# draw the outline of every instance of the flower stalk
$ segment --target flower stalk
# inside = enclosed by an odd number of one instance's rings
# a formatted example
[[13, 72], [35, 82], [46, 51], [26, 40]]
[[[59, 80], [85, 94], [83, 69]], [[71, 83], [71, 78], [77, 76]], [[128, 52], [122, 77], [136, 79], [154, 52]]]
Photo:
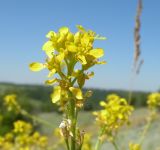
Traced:
[[[45, 64], [36, 62], [30, 64], [30, 69], [33, 71], [39, 71], [45, 68], [49, 71], [48, 77], [53, 79], [48, 79], [45, 83], [49, 85], [54, 85], [54, 89], [52, 95], [51, 93], [52, 102], [60, 106], [61, 109], [66, 116], [60, 125], [61, 133], [65, 140], [67, 150], [81, 150], [83, 143], [84, 136], [81, 132], [77, 126], [77, 119], [79, 110], [82, 108], [86, 98], [91, 94], [83, 94], [82, 88], [84, 87], [86, 80], [90, 79], [93, 76], [94, 72], [88, 73], [87, 71], [92, 67], [97, 64], [105, 64], [105, 61], [99, 61], [99, 58], [103, 56], [104, 52], [102, 48], [94, 48], [93, 44], [95, 40], [100, 39], [105, 39], [97, 35], [93, 31], [84, 29], [81, 25], [77, 25], [78, 32], [72, 33], [69, 28], [65, 27], [60, 28], [58, 32], [50, 31], [46, 36], [49, 40], [44, 44], [42, 48], [45, 52], [47, 56]], [[54, 77], [56, 73], [58, 76]], [[77, 66], [77, 68], [74, 67]]]

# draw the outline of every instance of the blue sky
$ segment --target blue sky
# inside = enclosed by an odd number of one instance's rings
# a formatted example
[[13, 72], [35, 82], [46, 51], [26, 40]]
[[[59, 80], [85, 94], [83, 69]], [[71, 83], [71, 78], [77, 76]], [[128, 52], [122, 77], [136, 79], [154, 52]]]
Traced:
[[[44, 71], [37, 73], [30, 72], [28, 68], [28, 64], [34, 61], [44, 61], [45, 55], [41, 48], [43, 44], [46, 40], [45, 36], [48, 31], [53, 30], [57, 31], [60, 26], [69, 26], [73, 32], [76, 31], [75, 25], [80, 24], [86, 28], [91, 29], [100, 34], [109, 38], [105, 41], [96, 42], [96, 47], [101, 47], [105, 49], [105, 55], [104, 59], [109, 63], [105, 65], [98, 66], [93, 69], [95, 72], [95, 77], [86, 83], [88, 87], [95, 87], [107, 89], [128, 89], [130, 85], [131, 68], [133, 60], [134, 43], [133, 40], [133, 33], [135, 14], [137, 4], [137, 0], [128, 1], [130, 0], [80, 0], [82, 1], [74, 0], [28, 0], [24, 1], [20, 0], [0, 0], [0, 44], [0, 81], [4, 81], [18, 83], [28, 83], [26, 84], [34, 83], [43, 84], [43, 82], [46, 78], [46, 72]], [[144, 0], [144, 7], [142, 17], [142, 27], [141, 34], [142, 38], [141, 43], [142, 57], [145, 61], [140, 74], [136, 79], [134, 83], [134, 89], [147, 91], [150, 90], [154, 91], [160, 89], [160, 27], [160, 1], [156, 0], [152, 1]]]

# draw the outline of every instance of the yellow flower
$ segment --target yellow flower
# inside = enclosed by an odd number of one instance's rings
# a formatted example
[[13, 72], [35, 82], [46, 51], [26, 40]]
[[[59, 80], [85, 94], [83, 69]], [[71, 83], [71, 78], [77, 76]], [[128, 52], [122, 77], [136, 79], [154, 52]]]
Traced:
[[93, 46], [94, 40], [98, 39], [96, 34], [92, 31], [91, 30], [87, 31], [81, 26], [77, 26], [77, 27], [79, 31], [74, 34], [75, 33], [70, 32], [69, 28], [65, 27], [60, 28], [58, 33], [53, 32], [55, 31], [50, 31], [46, 36], [49, 40], [43, 45], [42, 49], [45, 51], [48, 58], [44, 64], [36, 62], [30, 64], [30, 69], [33, 71], [39, 71], [45, 68], [47, 68], [50, 72], [54, 72], [53, 74], [57, 72], [61, 71], [60, 68], [61, 63], [66, 60], [66, 61], [70, 62], [75, 61], [79, 61], [84, 67], [86, 69], [94, 65], [99, 63], [97, 59], [103, 56], [104, 52], [102, 48], [93, 48]]
[[13, 131], [16, 133], [30, 133], [32, 130], [32, 125], [31, 124], [21, 120], [17, 120], [19, 121], [14, 122], [14, 127]]
[[84, 136], [83, 147], [82, 145], [82, 150], [93, 150], [92, 145], [91, 138], [91, 134], [85, 134]]
[[[94, 48], [94, 41], [98, 39], [103, 40], [104, 38], [97, 35], [94, 31], [84, 29], [81, 25], [76, 26], [78, 30], [76, 33], [72, 33], [68, 27], [63, 27], [58, 30], [58, 32], [50, 31], [46, 36], [48, 40], [42, 47], [43, 51], [46, 53], [47, 57], [44, 63], [34, 62], [30, 64], [30, 70], [35, 71], [39, 71], [46, 68], [49, 71], [48, 76], [49, 79], [44, 82], [48, 85], [52, 85], [57, 84], [54, 88], [52, 95], [51, 93], [52, 102], [59, 104], [62, 106], [68, 101], [70, 97], [74, 97], [78, 106], [79, 104], [82, 105], [79, 101], [85, 99], [81, 90], [84, 85], [86, 80], [90, 79], [94, 74], [94, 72], [86, 73], [86, 70], [97, 64], [103, 64], [106, 62], [98, 60], [104, 55], [104, 50], [101, 48]], [[79, 87], [75, 89], [74, 84], [76, 81]], [[80, 69], [76, 70], [77, 65]]]
[[13, 134], [12, 133], [8, 133], [2, 137], [0, 135], [0, 149], [7, 150], [11, 150], [12, 149], [14, 145], [13, 144]]
[[8, 94], [10, 95], [6, 95], [4, 98], [4, 105], [7, 107], [8, 111], [12, 111], [13, 110], [18, 112], [20, 110], [20, 106], [17, 102], [17, 96], [14, 94]]
[[151, 93], [148, 97], [147, 103], [150, 108], [153, 108], [160, 107], [160, 93]]
[[5, 136], [5, 140], [10, 141], [14, 140], [13, 139], [13, 133], [7, 133]]
[[130, 116], [133, 109], [133, 107], [129, 105], [128, 105], [127, 101], [123, 98], [121, 98], [117, 95], [113, 94], [111, 95], [109, 95], [106, 99], [106, 101], [102, 101], [101, 100], [100, 105], [105, 108], [103, 109], [98, 112], [94, 112], [95, 117], [96, 115], [96, 120], [102, 128], [104, 128], [106, 133], [111, 135], [116, 131], [122, 126], [129, 121], [129, 116]]
[[41, 136], [39, 132], [37, 132], [33, 133], [33, 135], [31, 137], [33, 143], [36, 144], [41, 147], [46, 147], [48, 143], [48, 138], [45, 136]]
[[45, 67], [44, 64], [36, 62], [32, 63], [30, 65], [31, 70], [34, 71], [39, 71], [43, 69]]
[[69, 88], [69, 89], [74, 96], [75, 97], [80, 100], [81, 99], [83, 99], [83, 95], [81, 89], [72, 87]]
[[52, 94], [51, 95], [52, 102], [55, 103], [59, 102], [61, 99], [61, 102], [65, 102], [68, 98], [68, 92], [60, 86], [55, 86]]
[[45, 148], [47, 146], [48, 142], [48, 138], [45, 136], [41, 136], [38, 141], [39, 146]]
[[140, 145], [139, 144], [135, 144], [131, 143], [129, 145], [129, 150], [142, 150]]
[[0, 147], [3, 146], [5, 139], [4, 138], [0, 136]]
[[20, 147], [19, 150], [29, 150], [31, 149], [27, 146], [22, 146], [24, 147]]
[[26, 134], [22, 133], [24, 134], [20, 133], [22, 134], [18, 134], [15, 139], [16, 143], [20, 146], [18, 147], [28, 147], [33, 144], [32, 137], [31, 139], [30, 135]]

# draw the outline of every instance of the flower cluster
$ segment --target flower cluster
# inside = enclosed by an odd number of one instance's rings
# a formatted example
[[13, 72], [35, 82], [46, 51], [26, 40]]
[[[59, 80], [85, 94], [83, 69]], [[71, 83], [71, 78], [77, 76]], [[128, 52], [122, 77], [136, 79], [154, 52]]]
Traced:
[[129, 121], [129, 117], [133, 109], [133, 107], [129, 105], [128, 105], [127, 101], [123, 98], [121, 98], [118, 96], [114, 94], [110, 94], [106, 99], [106, 101], [102, 101], [101, 100], [100, 105], [105, 108], [103, 109], [98, 112], [94, 112], [94, 115], [96, 115], [96, 120], [99, 124], [103, 130], [103, 132], [107, 134], [107, 136], [108, 136], [112, 137], [115, 132], [122, 126]]
[[32, 125], [31, 124], [21, 120], [17, 120], [19, 121], [14, 122], [14, 132], [17, 133], [22, 133], [29, 134], [32, 130]]
[[17, 120], [19, 121], [14, 122], [14, 126], [13, 131], [12, 131], [8, 133], [5, 136], [1, 137], [0, 135], [0, 149], [7, 150], [12, 150], [10, 149], [17, 150], [15, 149], [22, 150], [31, 150], [37, 148], [40, 150], [42, 150], [46, 149], [48, 142], [48, 140], [46, 136], [41, 136], [39, 132], [33, 132], [33, 129], [31, 124], [21, 120]]
[[14, 146], [12, 140], [13, 142], [13, 134], [11, 133], [7, 133], [6, 135], [2, 137], [1, 135], [0, 138], [0, 149], [7, 150], [13, 149], [11, 148]]
[[17, 101], [17, 96], [14, 94], [8, 94], [10, 95], [6, 95], [4, 98], [4, 105], [7, 107], [8, 111], [14, 111], [19, 112], [21, 107], [20, 106]]
[[155, 108], [160, 107], [160, 93], [152, 93], [148, 96], [148, 100], [147, 103], [150, 108]]
[[[104, 52], [102, 48], [94, 48], [93, 45], [95, 40], [98, 39], [104, 39], [104, 38], [97, 35], [93, 31], [84, 29], [81, 25], [77, 25], [78, 31], [79, 32], [73, 33], [68, 29], [70, 28], [64, 27], [60, 28], [58, 32], [50, 31], [46, 36], [49, 40], [44, 44], [42, 48], [45, 52], [47, 56], [46, 62], [45, 63], [41, 63], [35, 62], [30, 64], [30, 69], [33, 71], [39, 71], [45, 68], [47, 68], [49, 71], [48, 77], [51, 78], [44, 83], [51, 85], [57, 83], [57, 86], [54, 87], [53, 93], [51, 96], [53, 104], [54, 103], [59, 103], [62, 107], [70, 98], [72, 93], [77, 102], [77, 106], [83, 100], [85, 99], [81, 90], [81, 89], [85, 83], [86, 80], [91, 78], [94, 74], [93, 72], [89, 73], [85, 71], [97, 64], [103, 64], [106, 62], [97, 60], [104, 55]], [[73, 87], [73, 86], [76, 81], [79, 87], [77, 88]]]

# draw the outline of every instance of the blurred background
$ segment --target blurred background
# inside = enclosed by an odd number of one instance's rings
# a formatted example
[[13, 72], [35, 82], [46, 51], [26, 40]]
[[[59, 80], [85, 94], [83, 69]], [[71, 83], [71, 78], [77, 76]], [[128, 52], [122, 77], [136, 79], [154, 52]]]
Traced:
[[[93, 68], [95, 75], [90, 81], [88, 81], [84, 90], [90, 89], [93, 90], [93, 95], [85, 104], [83, 113], [87, 114], [81, 119], [81, 125], [85, 128], [92, 131], [95, 128], [88, 129], [89, 119], [93, 122], [90, 111], [101, 109], [98, 104], [100, 100], [104, 100], [106, 96], [111, 93], [116, 93], [121, 96], [127, 98], [130, 90], [133, 90], [132, 100], [132, 104], [139, 108], [134, 117], [136, 118], [135, 127], [135, 131], [139, 130], [144, 118], [147, 95], [151, 92], [160, 90], [160, 67], [159, 69], [160, 61], [160, 41], [160, 18], [160, 1], [158, 0], [150, 1], [144, 0], [141, 18], [141, 28], [140, 32], [141, 38], [140, 42], [141, 52], [141, 57], [144, 61], [139, 73], [135, 78], [133, 83], [132, 71], [134, 60], [134, 31], [137, 6], [138, 0], [131, 1], [125, 0], [120, 1], [114, 0], [101, 0], [97, 1], [85, 0], [77, 1], [79, 0], [47, 0], [43, 1], [37, 0], [26, 0], [28, 1], [16, 0], [13, 1], [9, 0], [1, 1], [0, 2], [0, 42], [0, 100], [2, 100], [4, 95], [12, 93], [17, 94], [18, 100], [22, 107], [33, 114], [37, 114], [41, 117], [52, 121], [56, 128], [61, 120], [57, 106], [52, 104], [50, 98], [50, 94], [52, 91], [52, 87], [45, 86], [44, 83], [48, 72], [44, 71], [37, 73], [30, 72], [28, 65], [32, 62], [36, 61], [40, 62], [44, 62], [45, 54], [42, 50], [42, 46], [47, 40], [45, 36], [50, 30], [58, 31], [59, 28], [63, 26], [68, 26], [74, 33], [76, 30], [76, 25], [81, 25], [88, 29], [90, 29], [107, 38], [105, 41], [96, 41], [95, 46], [98, 47], [102, 47], [105, 51], [105, 55], [102, 59], [107, 61], [106, 65], [97, 66]], [[1, 130], [0, 133], [3, 134], [12, 126], [10, 124]], [[50, 134], [50, 130], [47, 130], [41, 125], [40, 130], [44, 133]], [[159, 128], [149, 133], [153, 137], [154, 133], [159, 132]], [[148, 150], [154, 149], [148, 145], [154, 146], [146, 143], [145, 147], [149, 148]], [[131, 132], [131, 136], [136, 139], [136, 137]], [[158, 134], [154, 141], [159, 139]], [[153, 129], [158, 126], [156, 122]], [[151, 139], [148, 143], [152, 143]]]

